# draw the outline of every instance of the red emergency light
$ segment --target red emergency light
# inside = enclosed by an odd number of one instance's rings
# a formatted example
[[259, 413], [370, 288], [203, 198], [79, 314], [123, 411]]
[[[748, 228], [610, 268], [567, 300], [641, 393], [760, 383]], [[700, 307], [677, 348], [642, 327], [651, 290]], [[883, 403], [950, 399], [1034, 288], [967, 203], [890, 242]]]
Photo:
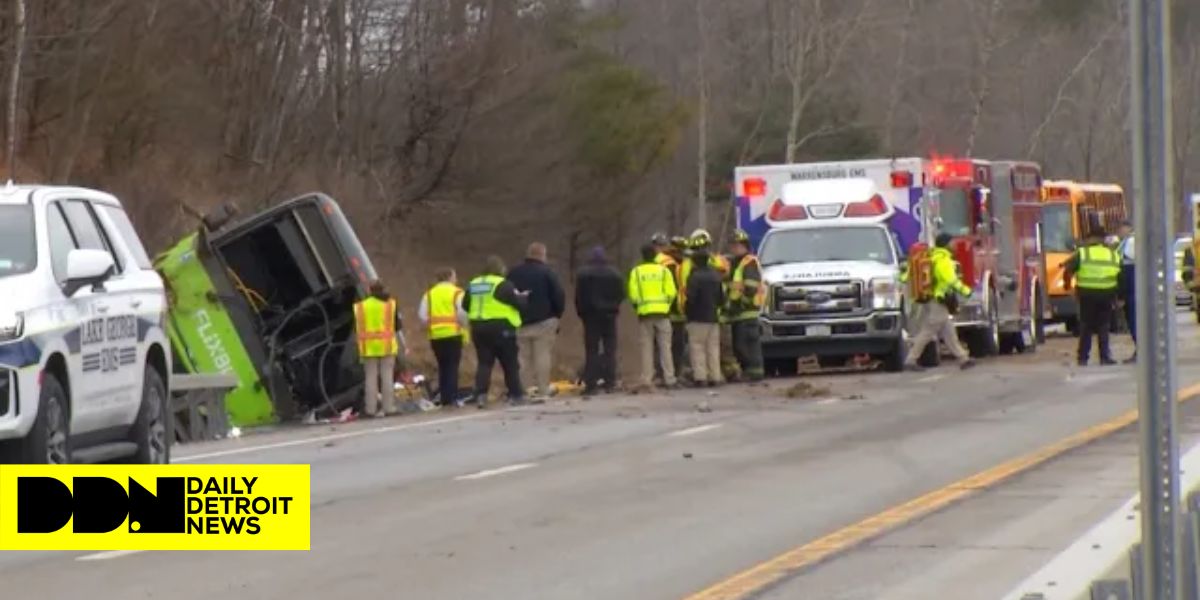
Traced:
[[809, 218], [803, 206], [791, 205], [785, 205], [782, 201], [777, 199], [770, 207], [768, 213], [768, 218], [773, 221], [780, 221], [801, 220]]
[[894, 171], [890, 173], [891, 185], [894, 188], [905, 188], [912, 187], [913, 183], [913, 174], [909, 171]]
[[861, 202], [849, 203], [846, 207], [844, 214], [845, 217], [865, 217], [880, 216], [886, 214], [887, 210], [887, 203], [880, 195], [876, 194], [866, 202]]
[[748, 197], [760, 197], [766, 195], [766, 183], [764, 179], [758, 178], [748, 178], [742, 182], [743, 196]]

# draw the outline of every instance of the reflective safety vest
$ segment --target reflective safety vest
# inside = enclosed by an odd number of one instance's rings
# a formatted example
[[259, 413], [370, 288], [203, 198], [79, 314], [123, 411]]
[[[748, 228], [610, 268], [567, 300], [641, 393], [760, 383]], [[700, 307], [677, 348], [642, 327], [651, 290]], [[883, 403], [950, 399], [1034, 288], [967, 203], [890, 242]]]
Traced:
[[637, 311], [638, 316], [664, 316], [668, 315], [677, 296], [677, 290], [673, 276], [668, 268], [656, 263], [644, 263], [634, 268], [631, 272], [628, 284], [628, 294]]
[[470, 296], [470, 321], [506, 320], [512, 327], [519, 328], [522, 322], [518, 309], [495, 298], [495, 293], [499, 285], [505, 281], [502, 277], [495, 275], [482, 275], [472, 280], [468, 285]]
[[952, 291], [968, 297], [972, 294], [972, 290], [962, 282], [958, 275], [958, 265], [949, 249], [936, 247], [928, 252], [928, 257], [932, 273], [933, 285], [932, 289], [934, 299], [943, 300]]
[[359, 356], [363, 358], [377, 358], [396, 355], [398, 351], [395, 327], [396, 311], [396, 303], [393, 298], [386, 301], [373, 297], [368, 297], [354, 305]]
[[429, 339], [434, 340], [450, 338], [463, 335], [463, 331], [458, 318], [458, 309], [464, 291], [453, 284], [448, 282], [441, 282], [432, 287], [427, 293], [426, 298], [429, 321]]
[[1076, 274], [1077, 285], [1080, 289], [1097, 290], [1113, 290], [1117, 288], [1121, 264], [1120, 257], [1117, 253], [1103, 245], [1090, 245], [1079, 249], [1077, 253], [1079, 260], [1079, 265]]
[[766, 295], [766, 287], [761, 280], [745, 280], [745, 268], [752, 264], [759, 268], [759, 275], [761, 279], [761, 267], [756, 256], [748, 254], [741, 259], [733, 270], [732, 282], [729, 294], [729, 315], [731, 320], [738, 321], [757, 318], [765, 301]]
[[681, 272], [681, 264], [671, 255], [664, 253], [659, 253], [655, 258], [655, 263], [659, 264], [668, 269], [671, 273], [677, 288], [677, 294], [676, 301], [672, 305], [669, 315], [672, 321], [682, 322], [686, 322], [686, 318], [683, 313], [681, 302], [682, 297]]
[[[687, 283], [694, 266], [694, 261], [690, 258], [685, 259], [680, 267], [679, 280], [679, 288], [680, 304], [683, 305], [686, 301], [686, 293]], [[721, 274], [724, 281], [728, 276], [730, 268], [728, 262], [720, 255], [714, 254], [709, 256], [709, 265]]]

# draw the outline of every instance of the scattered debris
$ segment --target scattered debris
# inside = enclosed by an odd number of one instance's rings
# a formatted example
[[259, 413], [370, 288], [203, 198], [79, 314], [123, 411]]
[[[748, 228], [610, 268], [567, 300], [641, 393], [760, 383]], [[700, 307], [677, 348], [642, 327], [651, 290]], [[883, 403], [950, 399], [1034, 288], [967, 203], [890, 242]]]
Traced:
[[807, 381], [801, 381], [783, 390], [785, 396], [792, 399], [807, 399], [824, 397], [830, 395], [830, 387], [815, 386]]
[[238, 427], [234, 426], [228, 432], [226, 437], [232, 439], [240, 438], [242, 434], [242, 430]]
[[849, 394], [842, 399], [847, 400], [861, 400], [865, 399], [865, 396], [861, 394]]
[[696, 410], [701, 413], [709, 413], [713, 412], [713, 408], [711, 406], [709, 402], [705, 401], [696, 406]]
[[337, 444], [333, 441], [329, 441], [324, 444], [324, 448], [329, 448], [333, 447]]
[[694, 455], [690, 452], [686, 452], [684, 453], [683, 454], [683, 458], [686, 459], [692, 459]]

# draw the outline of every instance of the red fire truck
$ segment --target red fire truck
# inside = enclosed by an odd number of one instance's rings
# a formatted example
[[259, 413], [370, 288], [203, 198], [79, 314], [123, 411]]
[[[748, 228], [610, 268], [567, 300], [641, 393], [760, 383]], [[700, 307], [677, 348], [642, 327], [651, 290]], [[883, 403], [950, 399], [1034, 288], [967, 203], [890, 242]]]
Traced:
[[[982, 357], [1002, 353], [1032, 351], [1044, 337], [1043, 322], [1045, 301], [1041, 255], [1040, 201], [1041, 171], [1036, 163], [1013, 161], [989, 161], [974, 159], [936, 159], [926, 163], [925, 192], [921, 204], [922, 239], [910, 251], [913, 288], [927, 285], [925, 252], [937, 234], [944, 232], [953, 236], [951, 250], [960, 265], [962, 281], [973, 289], [972, 298], [961, 304], [955, 319], [958, 330], [973, 356]], [[922, 362], [937, 360], [927, 355]], [[912, 293], [919, 296], [921, 291], [915, 288]]]

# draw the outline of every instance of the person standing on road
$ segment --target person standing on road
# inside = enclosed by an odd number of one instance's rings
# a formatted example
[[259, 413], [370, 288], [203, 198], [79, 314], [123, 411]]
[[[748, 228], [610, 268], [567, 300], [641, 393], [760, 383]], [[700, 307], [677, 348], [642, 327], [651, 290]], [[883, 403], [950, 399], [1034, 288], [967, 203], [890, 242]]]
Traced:
[[517, 344], [517, 332], [522, 323], [519, 309], [526, 304], [530, 292], [520, 291], [510, 282], [504, 279], [506, 268], [501, 258], [492, 256], [487, 259], [483, 274], [470, 281], [464, 301], [464, 308], [469, 315], [471, 336], [475, 345], [478, 365], [475, 378], [474, 395], [478, 408], [486, 408], [493, 364], [498, 361], [503, 371], [510, 404], [516, 405], [525, 404], [525, 393], [521, 383]]
[[[680, 290], [679, 269], [680, 264], [671, 251], [670, 239], [663, 232], [657, 232], [651, 236], [650, 241], [656, 252], [655, 263], [667, 268], [672, 273], [677, 290]], [[671, 312], [669, 316], [672, 320], [672, 341], [671, 348], [677, 379], [680, 375], [680, 362], [674, 351], [674, 320], [676, 316], [678, 305], [678, 296], [671, 308]], [[654, 383], [660, 386], [664, 381], [664, 376], [661, 364], [656, 364]], [[657, 338], [654, 343], [656, 356], [659, 351]]]
[[720, 385], [724, 379], [721, 366], [720, 345], [720, 314], [725, 302], [724, 282], [722, 276], [709, 262], [707, 248], [700, 248], [695, 251], [696, 264], [689, 274], [684, 310], [688, 320], [688, 335], [694, 378], [694, 385], [698, 387], [706, 384], [711, 387]]
[[684, 294], [682, 288], [682, 266], [687, 257], [687, 253], [689, 244], [687, 238], [680, 236], [673, 236], [670, 241], [670, 247], [666, 252], [675, 262], [672, 270], [677, 288], [680, 292], [672, 306], [670, 317], [672, 328], [672, 340], [671, 349], [677, 377], [680, 381], [690, 380], [692, 376], [687, 338], [687, 320], [682, 308], [682, 302]]
[[1123, 307], [1125, 319], [1135, 346], [1132, 356], [1124, 361], [1127, 365], [1135, 363], [1137, 358], [1136, 343], [1137, 338], [1136, 307], [1135, 245], [1134, 229], [1129, 221], [1125, 221], [1120, 224], [1119, 233], [1121, 240], [1117, 249], [1117, 253], [1121, 261], [1121, 268], [1118, 289], [1118, 298]]
[[583, 394], [585, 398], [596, 395], [599, 387], [599, 381], [603, 380], [605, 392], [615, 392], [616, 380], [617, 316], [626, 294], [622, 275], [609, 263], [602, 246], [596, 246], [592, 251], [589, 264], [580, 270], [576, 279], [575, 301], [576, 311], [583, 324], [585, 355], [584, 383], [585, 387]]
[[518, 336], [522, 369], [531, 376], [536, 387], [534, 394], [535, 399], [544, 399], [554, 394], [551, 385], [554, 346], [565, 307], [565, 294], [557, 275], [547, 266], [547, 247], [539, 241], [529, 245], [524, 263], [512, 269], [507, 278], [518, 289], [528, 292], [528, 301], [521, 309], [521, 325]]
[[438, 367], [438, 391], [441, 407], [456, 408], [461, 406], [458, 397], [458, 379], [463, 347], [469, 326], [469, 317], [463, 306], [464, 291], [457, 284], [456, 272], [450, 268], [441, 268], [436, 273], [437, 283], [423, 296], [418, 310], [419, 318], [428, 328], [428, 334]]
[[1073, 279], [1077, 279], [1077, 296], [1080, 326], [1077, 359], [1079, 366], [1086, 366], [1089, 361], [1093, 335], [1098, 337], [1100, 365], [1116, 364], [1111, 356], [1110, 343], [1110, 332], [1112, 313], [1116, 297], [1121, 269], [1121, 260], [1118, 254], [1104, 244], [1105, 233], [1098, 229], [1091, 233], [1085, 245], [1077, 250], [1065, 264], [1064, 289], [1071, 290]]
[[762, 381], [764, 374], [759, 318], [765, 297], [766, 289], [762, 282], [762, 274], [759, 260], [750, 250], [749, 236], [745, 231], [737, 230], [734, 234], [731, 250], [733, 268], [728, 299], [728, 317], [731, 324], [731, 335], [733, 350], [744, 376], [751, 381]]
[[973, 291], [958, 278], [958, 265], [949, 249], [953, 237], [947, 233], [940, 233], [935, 240], [935, 247], [930, 250], [928, 256], [931, 263], [932, 279], [932, 288], [929, 296], [917, 299], [917, 303], [922, 306], [924, 315], [921, 326], [906, 357], [906, 369], [913, 371], [922, 371], [915, 363], [923, 353], [927, 345], [940, 339], [950, 350], [964, 371], [976, 365], [959, 341], [952, 317], [957, 311], [959, 295], [969, 299]]
[[657, 253], [653, 245], [648, 244], [642, 247], [643, 262], [632, 270], [628, 279], [627, 292], [639, 318], [642, 371], [641, 387], [647, 390], [652, 389], [655, 370], [655, 351], [657, 342], [658, 355], [663, 374], [665, 388], [677, 388], [673, 361], [670, 349], [671, 333], [669, 314], [671, 307], [677, 296], [677, 288], [670, 270], [655, 261]]
[[[364, 415], [371, 417], [380, 417], [397, 413], [394, 389], [395, 373], [395, 363], [399, 348], [398, 334], [402, 326], [395, 299], [390, 296], [381, 281], [375, 280], [369, 284], [369, 296], [353, 305], [358, 352], [364, 369]], [[383, 410], [378, 409], [382, 398]]]

